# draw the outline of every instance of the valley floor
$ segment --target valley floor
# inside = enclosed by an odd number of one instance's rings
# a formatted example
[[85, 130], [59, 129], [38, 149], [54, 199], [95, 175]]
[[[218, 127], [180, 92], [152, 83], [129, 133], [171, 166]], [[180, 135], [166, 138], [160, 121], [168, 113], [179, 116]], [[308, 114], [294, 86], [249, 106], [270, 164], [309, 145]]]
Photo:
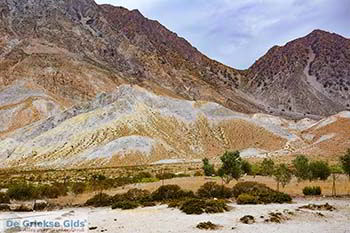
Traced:
[[[86, 208], [66, 209], [49, 212], [24, 213], [19, 215], [26, 218], [37, 215], [46, 216], [53, 215], [57, 218], [70, 215], [87, 216], [90, 228], [89, 232], [138, 233], [175, 233], [206, 232], [195, 227], [200, 222], [210, 221], [221, 226], [221, 228], [213, 232], [235, 232], [270, 233], [274, 232], [279, 233], [292, 233], [296, 232], [303, 233], [345, 233], [350, 232], [350, 199], [338, 199], [318, 198], [316, 199], [295, 199], [293, 204], [250, 205], [243, 205], [230, 204], [233, 208], [231, 211], [220, 214], [187, 215], [176, 209], [169, 208], [165, 205], [145, 208], [140, 208], [133, 210], [112, 210], [109, 208]], [[299, 209], [299, 207], [310, 203], [315, 204], [322, 204], [329, 203], [335, 207], [336, 211], [315, 211], [303, 209]], [[281, 223], [266, 223], [264, 219], [268, 219], [271, 212], [281, 212], [287, 219]], [[249, 225], [240, 222], [240, 218], [246, 215], [251, 215], [256, 219], [256, 223]], [[0, 213], [0, 219], [8, 218], [9, 213]], [[10, 215], [18, 216], [18, 214], [11, 213]]]

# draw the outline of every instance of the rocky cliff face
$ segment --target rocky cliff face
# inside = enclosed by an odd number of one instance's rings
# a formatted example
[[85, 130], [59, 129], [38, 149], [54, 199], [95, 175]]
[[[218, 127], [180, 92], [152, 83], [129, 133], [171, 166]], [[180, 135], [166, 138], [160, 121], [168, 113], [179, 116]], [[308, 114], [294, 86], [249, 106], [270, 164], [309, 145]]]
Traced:
[[340, 36], [319, 30], [315, 30], [307, 36], [288, 43], [282, 47], [276, 46], [269, 50], [267, 54], [258, 60], [246, 73], [247, 77], [246, 82], [246, 90], [264, 101], [267, 111], [274, 114], [287, 115], [299, 114], [325, 116], [350, 108], [350, 40]]

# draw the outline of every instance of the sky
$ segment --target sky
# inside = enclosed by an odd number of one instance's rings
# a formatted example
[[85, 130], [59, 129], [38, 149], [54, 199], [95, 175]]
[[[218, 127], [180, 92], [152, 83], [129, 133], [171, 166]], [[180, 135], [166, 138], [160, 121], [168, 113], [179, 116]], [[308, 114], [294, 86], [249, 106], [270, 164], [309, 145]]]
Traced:
[[348, 38], [350, 37], [350, 0], [345, 0], [96, 0], [98, 4], [108, 3], [117, 6], [122, 6], [131, 10], [136, 8], [146, 17], [158, 21], [172, 31], [183, 37], [204, 54], [211, 58], [238, 69], [245, 69], [250, 67], [256, 60], [267, 52], [273, 45], [283, 45], [289, 41], [306, 35], [316, 29], [320, 29], [339, 34]]

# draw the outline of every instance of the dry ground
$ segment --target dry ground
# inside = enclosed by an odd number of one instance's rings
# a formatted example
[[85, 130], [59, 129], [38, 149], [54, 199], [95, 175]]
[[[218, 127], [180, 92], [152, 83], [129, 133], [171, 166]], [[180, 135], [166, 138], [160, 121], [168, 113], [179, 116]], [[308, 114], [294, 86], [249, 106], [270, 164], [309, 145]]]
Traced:
[[[86, 218], [92, 233], [102, 232], [123, 233], [176, 233], [180, 232], [185, 233], [194, 233], [207, 232], [196, 228], [197, 223], [210, 221], [215, 224], [220, 225], [219, 229], [213, 232], [227, 233], [231, 232], [240, 233], [307, 233], [350, 233], [350, 210], [349, 199], [332, 199], [328, 198], [306, 199], [308, 200], [296, 198], [293, 204], [248, 205], [242, 205], [230, 204], [233, 208], [230, 212], [216, 214], [186, 215], [177, 209], [169, 208], [165, 205], [146, 208], [139, 208], [132, 210], [113, 210], [110, 208], [71, 208], [47, 212], [19, 213], [0, 213], [0, 219], [7, 219], [12, 217], [26, 219], [40, 218], [49, 219], [57, 219], [78, 216], [78, 220]], [[316, 211], [300, 209], [298, 208], [311, 203], [316, 204], [325, 204], [326, 202], [335, 207], [336, 211]], [[265, 220], [269, 218], [269, 213], [278, 213], [283, 214], [283, 220], [280, 224], [270, 222], [266, 223]], [[249, 225], [241, 223], [239, 219], [246, 215], [250, 215], [255, 218], [256, 223]], [[9, 230], [5, 233], [17, 232]]]
[[[177, 178], [151, 183], [133, 184], [118, 188], [105, 191], [108, 195], [113, 195], [117, 193], [122, 193], [132, 188], [147, 189], [145, 190], [153, 191], [162, 185], [167, 184], [174, 184], [178, 185], [184, 189], [188, 190], [197, 191], [200, 186], [207, 182], [214, 181], [220, 184], [222, 183], [221, 179], [217, 177], [209, 178], [211, 177], [187, 177], [183, 178]], [[298, 183], [296, 179], [293, 179], [291, 183], [284, 188], [280, 187], [280, 191], [285, 192], [293, 196], [302, 196], [302, 189], [306, 186], [320, 186], [322, 190], [322, 194], [326, 196], [332, 196], [332, 179], [330, 178], [326, 181], [305, 181]], [[81, 205], [85, 203], [88, 199], [92, 197], [95, 193], [85, 193], [77, 196], [69, 195], [65, 197], [61, 197], [56, 200], [53, 200], [54, 203], [65, 206], [70, 205]], [[336, 181], [336, 187], [337, 195], [341, 196], [348, 195], [350, 187], [350, 183], [347, 176], [343, 175], [339, 175]], [[276, 189], [276, 183], [273, 178], [269, 177], [264, 177], [260, 176], [254, 177], [250, 176], [246, 176], [242, 178], [241, 177], [240, 181], [254, 181], [265, 184], [274, 189]], [[233, 181], [226, 186], [233, 187], [237, 182]]]

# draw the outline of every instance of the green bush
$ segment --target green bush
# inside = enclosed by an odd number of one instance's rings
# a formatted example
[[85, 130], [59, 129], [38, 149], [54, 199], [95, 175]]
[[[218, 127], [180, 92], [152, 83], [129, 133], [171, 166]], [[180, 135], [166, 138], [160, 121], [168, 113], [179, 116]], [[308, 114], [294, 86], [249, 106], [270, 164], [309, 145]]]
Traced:
[[272, 190], [272, 191], [258, 194], [258, 199], [262, 204], [277, 203], [281, 204], [286, 203], [290, 203], [292, 200], [291, 196], [285, 193], [279, 192]]
[[86, 201], [85, 205], [90, 206], [99, 207], [103, 207], [108, 206], [112, 204], [112, 198], [108, 195], [104, 193], [99, 193], [90, 199]]
[[112, 208], [113, 209], [121, 209], [125, 210], [130, 209], [134, 209], [139, 207], [139, 203], [134, 201], [119, 201], [121, 202], [117, 202], [113, 203]]
[[240, 182], [236, 184], [233, 188], [232, 192], [234, 197], [236, 198], [241, 194], [245, 193], [254, 195], [257, 193], [261, 192], [270, 191], [271, 189], [265, 185], [260, 183], [247, 181], [248, 182]]
[[9, 204], [10, 202], [10, 197], [5, 193], [0, 193], [0, 204]]
[[252, 165], [246, 160], [242, 160], [241, 164], [241, 168], [244, 174], [251, 175], [253, 174], [252, 169]]
[[13, 199], [21, 201], [26, 201], [36, 199], [39, 197], [39, 194], [36, 188], [32, 185], [25, 183], [17, 183], [19, 184], [14, 184], [10, 185], [8, 190], [7, 193], [10, 199]]
[[196, 228], [203, 230], [219, 230], [217, 229], [221, 228], [221, 226], [213, 223], [209, 221], [207, 222], [202, 222], [197, 225]]
[[229, 208], [226, 203], [225, 201], [219, 200], [210, 200], [194, 199], [190, 199], [185, 201], [181, 204], [180, 209], [183, 212], [187, 214], [195, 214], [199, 215], [205, 213], [221, 213], [229, 210]]
[[65, 195], [64, 190], [62, 190], [58, 187], [53, 185], [49, 185], [45, 184], [45, 185], [38, 186], [37, 189], [38, 197], [43, 198], [57, 198], [62, 195], [62, 196]]
[[294, 167], [294, 173], [297, 178], [298, 178], [298, 181], [305, 180], [309, 179], [311, 174], [310, 173], [309, 164], [309, 160], [306, 156], [302, 155], [298, 155], [292, 162]]
[[320, 186], [316, 186], [312, 187], [310, 186], [306, 186], [308, 187], [304, 187], [303, 192], [303, 194], [307, 196], [310, 195], [315, 195], [313, 196], [321, 195], [322, 191], [321, 192], [321, 188]]
[[241, 205], [248, 204], [259, 204], [258, 198], [255, 196], [245, 193], [241, 194], [237, 197], [237, 204], [243, 204]]
[[84, 183], [79, 182], [77, 183], [72, 184], [71, 189], [72, 192], [76, 195], [84, 193], [84, 192], [86, 189], [86, 184]]
[[272, 176], [274, 172], [275, 164], [273, 160], [271, 159], [269, 159], [265, 158], [260, 165], [260, 174], [264, 176]]
[[242, 166], [242, 160], [240, 156], [240, 152], [239, 151], [231, 152], [226, 151], [220, 158], [222, 165], [220, 169], [218, 170], [218, 174], [226, 184], [231, 183], [229, 182], [233, 179], [237, 180], [243, 175]]
[[208, 200], [207, 202], [206, 200], [205, 213], [222, 213], [226, 211], [229, 211], [230, 208], [227, 205], [226, 201], [222, 200]]
[[223, 199], [232, 197], [232, 191], [231, 189], [226, 187], [223, 185], [219, 185], [214, 182], [207, 182], [198, 189], [197, 194], [199, 197], [204, 198], [221, 198]]
[[172, 179], [176, 177], [177, 176], [173, 173], [160, 173], [162, 174], [157, 174], [156, 177], [157, 178], [160, 180]]
[[204, 172], [204, 175], [207, 176], [211, 176], [215, 174], [215, 170], [214, 165], [213, 165], [209, 163], [209, 159], [207, 158], [205, 158], [201, 161], [203, 162], [203, 166], [202, 168]]
[[314, 161], [309, 163], [309, 168], [311, 172], [311, 176], [310, 179], [314, 180], [318, 179], [323, 180], [327, 180], [328, 178], [331, 174], [331, 170], [328, 164], [329, 163], [327, 163], [323, 161]]
[[135, 177], [136, 178], [142, 180], [140, 179], [147, 178], [152, 178], [153, 177], [152, 174], [151, 174], [148, 172], [142, 172], [138, 173]]
[[167, 203], [169, 209], [170, 208], [180, 208], [184, 202], [184, 201], [183, 199], [179, 199], [177, 200], [172, 200]]
[[8, 196], [12, 199], [23, 201], [34, 200], [34, 199], [43, 198], [56, 198], [60, 196], [63, 196], [67, 194], [67, 189], [64, 185], [60, 183], [56, 183], [52, 185], [47, 184], [41, 185], [37, 185], [35, 186], [30, 184], [24, 183], [20, 183], [16, 184], [13, 184], [9, 186], [9, 188], [7, 192]]
[[191, 191], [185, 191], [181, 189], [178, 185], [165, 185], [160, 187], [152, 193], [152, 199], [155, 201], [162, 201], [166, 200], [179, 199], [189, 197], [194, 197], [194, 193]]
[[136, 189], [131, 189], [126, 193], [122, 195], [124, 200], [134, 201], [139, 202], [143, 202], [150, 201], [151, 199], [151, 193], [149, 191], [145, 190], [143, 190], [135, 188]]
[[248, 194], [256, 198], [256, 204], [282, 203], [288, 203], [292, 201], [292, 198], [287, 194], [280, 192], [278, 192], [266, 186], [266, 185], [255, 182], [240, 182], [233, 187], [233, 193], [234, 197], [238, 198], [241, 194]]

